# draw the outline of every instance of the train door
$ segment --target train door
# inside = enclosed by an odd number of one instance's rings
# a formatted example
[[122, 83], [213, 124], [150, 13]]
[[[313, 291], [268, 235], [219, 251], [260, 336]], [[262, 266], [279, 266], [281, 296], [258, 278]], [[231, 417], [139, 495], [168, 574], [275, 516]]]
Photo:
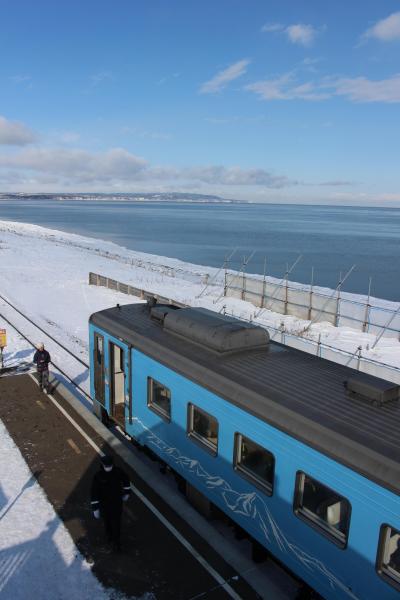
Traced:
[[110, 398], [110, 413], [113, 419], [119, 423], [125, 428], [125, 402], [129, 397], [129, 367], [128, 350], [110, 341], [109, 352], [109, 376]]
[[93, 360], [94, 370], [94, 395], [96, 400], [104, 406], [105, 404], [105, 384], [104, 361], [104, 337], [95, 331], [94, 338]]

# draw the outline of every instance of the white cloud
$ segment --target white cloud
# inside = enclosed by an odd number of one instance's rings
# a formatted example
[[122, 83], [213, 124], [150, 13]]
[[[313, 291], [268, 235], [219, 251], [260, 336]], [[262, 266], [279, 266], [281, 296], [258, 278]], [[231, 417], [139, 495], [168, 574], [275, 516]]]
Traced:
[[227, 84], [236, 79], [245, 73], [250, 62], [249, 60], [243, 59], [231, 65], [227, 68], [219, 72], [211, 79], [203, 84], [200, 89], [200, 93], [215, 93], [220, 91], [225, 88]]
[[92, 86], [96, 86], [107, 80], [111, 80], [113, 77], [112, 73], [108, 71], [101, 71], [90, 76], [90, 81], [91, 79]]
[[272, 189], [276, 189], [292, 185], [296, 185], [297, 182], [289, 180], [287, 177], [272, 174], [271, 172], [264, 169], [245, 169], [238, 167], [210, 166], [206, 167], [198, 167], [184, 170], [183, 174], [189, 178], [194, 179], [203, 183], [215, 185], [217, 184], [237, 186], [248, 185], [264, 186]]
[[317, 185], [331, 187], [352, 186], [356, 185], [356, 182], [347, 180], [333, 180], [329, 181], [325, 181]]
[[308, 47], [312, 44], [317, 34], [317, 30], [313, 26], [309, 25], [301, 24], [295, 24], [287, 27], [285, 31], [287, 35], [289, 40], [293, 43]]
[[116, 148], [104, 153], [95, 154], [79, 149], [57, 149], [31, 148], [14, 155], [0, 156], [0, 167], [10, 168], [48, 174], [54, 174], [61, 178], [71, 178], [77, 181], [100, 181], [116, 178], [126, 180], [132, 179], [141, 171], [146, 168], [146, 161], [122, 149]]
[[32, 78], [30, 75], [15, 75], [10, 77], [11, 81], [16, 84], [20, 84], [30, 82]]
[[373, 38], [377, 39], [381, 41], [389, 41], [400, 40], [400, 12], [395, 12], [386, 18], [379, 21], [372, 27], [365, 32], [363, 38]]
[[0, 155], [0, 182], [16, 182], [36, 182], [39, 186], [42, 181], [51, 182], [60, 188], [68, 186], [78, 189], [83, 185], [95, 188], [107, 186], [121, 187], [138, 183], [151, 183], [155, 185], [161, 182], [172, 182], [180, 186], [195, 185], [220, 186], [262, 186], [266, 188], [275, 189], [296, 185], [296, 181], [261, 168], [245, 169], [237, 166], [229, 167], [216, 165], [180, 168], [151, 166], [143, 158], [136, 156], [121, 148], [115, 148], [103, 153], [92, 153], [84, 150], [59, 148], [54, 149], [42, 148], [23, 149], [19, 154]]
[[80, 134], [74, 131], [65, 131], [60, 133], [60, 141], [63, 143], [69, 144], [73, 144], [77, 143], [80, 139]]
[[324, 100], [330, 96], [330, 94], [319, 89], [318, 85], [313, 82], [298, 83], [293, 73], [287, 73], [277, 78], [273, 79], [259, 81], [248, 85], [244, 89], [257, 93], [263, 100], [294, 100], [298, 99], [312, 101]]
[[282, 31], [284, 28], [284, 26], [278, 23], [266, 23], [261, 29], [262, 32], [273, 32]]
[[37, 139], [37, 135], [32, 130], [22, 123], [15, 121], [11, 121], [0, 115], [0, 145], [15, 145], [20, 146], [29, 144], [33, 142]]
[[363, 103], [372, 103], [376, 102], [387, 103], [400, 103], [400, 73], [390, 78], [376, 81], [364, 77], [352, 78], [325, 78], [319, 81], [313, 81], [299, 82], [292, 71], [274, 79], [263, 80], [248, 85], [244, 88], [255, 93], [265, 100], [294, 100], [317, 101], [326, 100], [335, 96], [342, 96], [352, 102]]
[[261, 29], [262, 32], [271, 33], [284, 33], [290, 42], [296, 44], [308, 47], [312, 45], [319, 31], [311, 25], [307, 24], [294, 24], [287, 26], [282, 25], [278, 23], [266, 23]]
[[400, 103], [400, 74], [397, 74], [392, 77], [387, 79], [375, 81], [369, 80], [365, 77], [351, 78], [345, 78], [337, 79], [333, 85], [335, 94], [343, 96], [354, 102], [365, 103], [381, 102], [386, 103]]
[[307, 57], [303, 59], [302, 64], [306, 66], [312, 66], [320, 62], [321, 62], [322, 59], [319, 57]]

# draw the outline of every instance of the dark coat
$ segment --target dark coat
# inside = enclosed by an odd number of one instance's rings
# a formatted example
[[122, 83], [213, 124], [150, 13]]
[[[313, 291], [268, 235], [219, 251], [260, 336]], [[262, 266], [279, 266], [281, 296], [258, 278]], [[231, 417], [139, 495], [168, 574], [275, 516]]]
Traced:
[[33, 360], [33, 361], [37, 366], [37, 370], [40, 372], [47, 370], [48, 370], [48, 366], [51, 360], [50, 353], [46, 350], [37, 350], [34, 355]]
[[117, 467], [113, 466], [112, 470], [107, 473], [103, 467], [95, 474], [92, 484], [91, 495], [92, 511], [99, 509], [102, 514], [111, 512], [120, 513], [122, 510], [122, 500], [123, 496], [130, 493], [130, 482], [127, 476], [122, 470]]

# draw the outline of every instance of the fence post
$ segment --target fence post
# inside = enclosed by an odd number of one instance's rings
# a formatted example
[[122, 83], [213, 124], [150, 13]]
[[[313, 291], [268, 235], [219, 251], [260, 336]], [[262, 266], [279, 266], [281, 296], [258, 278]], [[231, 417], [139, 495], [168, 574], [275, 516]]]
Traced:
[[361, 356], [362, 348], [361, 344], [357, 349], [358, 353], [357, 366], [357, 370], [360, 370]]
[[370, 301], [370, 297], [371, 287], [372, 277], [370, 277], [369, 280], [369, 284], [367, 301], [365, 313], [364, 320], [362, 327], [362, 331], [364, 332], [368, 331], [369, 327], [370, 309], [371, 308]]
[[320, 356], [321, 344], [321, 333], [319, 333], [317, 345], [317, 356]]
[[289, 266], [287, 262], [286, 276], [285, 279], [285, 295], [284, 310], [284, 314], [287, 315], [288, 297], [288, 274]]
[[266, 263], [267, 259], [265, 256], [264, 263], [263, 282], [262, 291], [262, 295], [260, 307], [263, 308], [264, 308], [265, 301], [266, 285]]
[[247, 263], [246, 262], [246, 256], [243, 257], [242, 270], [242, 284], [241, 299], [244, 300], [245, 300], [246, 285], [245, 278], [245, 267]]
[[313, 291], [314, 271], [314, 267], [312, 267], [311, 274], [311, 281], [310, 288], [309, 301], [308, 320], [311, 320], [312, 318], [312, 312], [313, 308], [312, 304], [313, 296]]
[[342, 275], [340, 271], [339, 278], [339, 282], [337, 290], [337, 299], [336, 306], [335, 323], [335, 327], [338, 327], [340, 312], [340, 291], [341, 289]]
[[227, 270], [228, 258], [226, 254], [224, 257], [223, 270], [224, 268], [224, 281], [223, 296], [226, 297], [227, 295]]

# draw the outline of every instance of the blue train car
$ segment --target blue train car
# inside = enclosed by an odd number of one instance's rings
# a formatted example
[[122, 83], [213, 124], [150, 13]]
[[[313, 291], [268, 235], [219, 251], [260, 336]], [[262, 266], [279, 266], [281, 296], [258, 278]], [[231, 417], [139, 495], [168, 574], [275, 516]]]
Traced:
[[151, 450], [187, 482], [188, 489], [198, 492], [326, 599], [394, 600], [400, 593], [400, 413], [399, 387], [391, 383], [270, 341], [266, 330], [204, 309], [139, 304], [112, 308], [93, 314], [90, 320], [91, 390], [97, 415], [117, 421], [131, 437]]

